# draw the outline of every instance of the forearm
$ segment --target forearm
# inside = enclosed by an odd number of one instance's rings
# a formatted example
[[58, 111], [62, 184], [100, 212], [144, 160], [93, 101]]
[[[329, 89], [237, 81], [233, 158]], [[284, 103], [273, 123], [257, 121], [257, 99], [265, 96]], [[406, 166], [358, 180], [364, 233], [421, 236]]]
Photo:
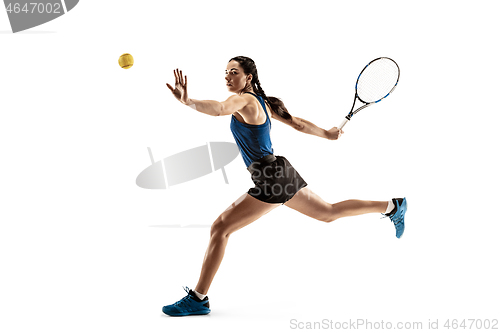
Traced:
[[195, 110], [208, 115], [215, 116], [219, 116], [222, 112], [222, 103], [218, 102], [219, 101], [207, 100], [201, 100], [189, 99], [187, 103], [185, 104], [187, 105]]
[[298, 124], [299, 125], [295, 128], [299, 131], [308, 134], [319, 136], [319, 137], [328, 139], [328, 133], [327, 131], [304, 119], [296, 117], [293, 117], [297, 120]]

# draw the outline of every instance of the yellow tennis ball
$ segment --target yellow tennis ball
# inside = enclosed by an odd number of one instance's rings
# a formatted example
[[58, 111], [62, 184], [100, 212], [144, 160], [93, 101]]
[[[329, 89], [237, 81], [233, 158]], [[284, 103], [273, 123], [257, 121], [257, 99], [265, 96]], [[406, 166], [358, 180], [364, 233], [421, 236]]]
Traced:
[[122, 54], [119, 58], [119, 64], [122, 68], [127, 69], [128, 69], [133, 66], [134, 62], [132, 55], [125, 53], [126, 54]]

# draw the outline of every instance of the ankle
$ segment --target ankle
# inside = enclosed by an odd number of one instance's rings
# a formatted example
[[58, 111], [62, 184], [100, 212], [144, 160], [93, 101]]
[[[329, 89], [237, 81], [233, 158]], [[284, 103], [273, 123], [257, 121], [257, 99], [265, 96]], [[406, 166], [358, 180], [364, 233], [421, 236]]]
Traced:
[[195, 290], [192, 290], [197, 297], [201, 300], [203, 300], [207, 295], [203, 293], [201, 293]]
[[388, 202], [385, 213], [383, 213], [387, 215], [390, 214], [395, 208], [395, 206], [392, 200], [390, 201], [388, 201]]

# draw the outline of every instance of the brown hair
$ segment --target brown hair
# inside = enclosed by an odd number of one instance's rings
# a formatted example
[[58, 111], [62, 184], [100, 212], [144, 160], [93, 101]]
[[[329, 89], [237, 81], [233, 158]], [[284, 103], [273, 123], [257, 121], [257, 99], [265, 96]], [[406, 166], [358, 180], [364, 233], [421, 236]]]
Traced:
[[256, 94], [262, 96], [264, 100], [268, 102], [271, 107], [273, 111], [281, 117], [288, 120], [291, 119], [291, 115], [289, 113], [282, 100], [275, 97], [267, 96], [261, 86], [258, 78], [258, 74], [256, 66], [254, 61], [250, 58], [242, 56], [238, 56], [229, 60], [238, 62], [243, 69], [245, 74], [252, 74], [252, 79], [251, 84], [253, 89]]

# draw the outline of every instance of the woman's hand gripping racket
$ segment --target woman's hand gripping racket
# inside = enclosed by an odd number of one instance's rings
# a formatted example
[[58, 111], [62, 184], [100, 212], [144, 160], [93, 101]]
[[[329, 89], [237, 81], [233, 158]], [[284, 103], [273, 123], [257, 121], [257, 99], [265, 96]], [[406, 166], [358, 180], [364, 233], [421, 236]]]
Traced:
[[[346, 117], [346, 118], [338, 128], [340, 130], [344, 127], [347, 122], [357, 113], [361, 110], [375, 103], [377, 103], [388, 96], [395, 88], [399, 80], [400, 71], [396, 62], [390, 58], [382, 57], [370, 62], [361, 72], [358, 77], [356, 84], [354, 101], [350, 112]], [[356, 100], [358, 100], [365, 104], [355, 110]]]

